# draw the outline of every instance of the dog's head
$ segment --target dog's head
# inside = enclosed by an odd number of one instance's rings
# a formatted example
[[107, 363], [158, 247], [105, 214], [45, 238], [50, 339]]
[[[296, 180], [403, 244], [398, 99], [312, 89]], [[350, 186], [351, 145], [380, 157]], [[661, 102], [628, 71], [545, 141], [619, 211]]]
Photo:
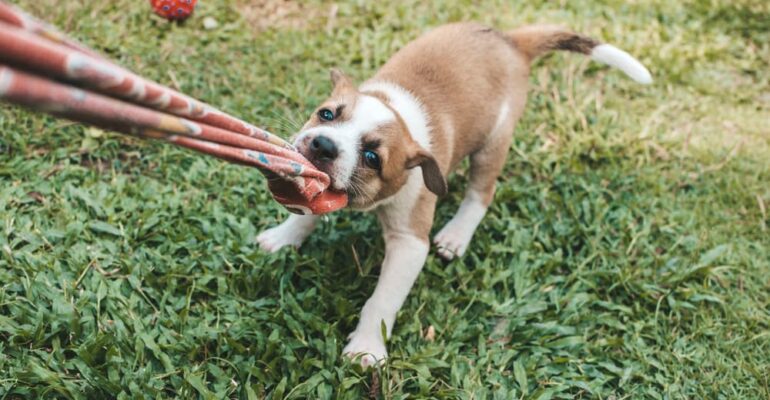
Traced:
[[431, 192], [442, 195], [446, 192], [446, 182], [433, 155], [414, 141], [406, 125], [397, 112], [388, 105], [387, 100], [376, 95], [362, 93], [356, 88], [351, 79], [338, 70], [331, 70], [331, 79], [334, 87], [331, 96], [318, 107], [297, 135], [294, 143], [298, 150], [318, 168], [331, 176], [332, 188], [348, 192], [351, 207], [363, 209], [369, 208], [395, 194], [405, 184], [412, 169], [421, 166], [424, 183]]

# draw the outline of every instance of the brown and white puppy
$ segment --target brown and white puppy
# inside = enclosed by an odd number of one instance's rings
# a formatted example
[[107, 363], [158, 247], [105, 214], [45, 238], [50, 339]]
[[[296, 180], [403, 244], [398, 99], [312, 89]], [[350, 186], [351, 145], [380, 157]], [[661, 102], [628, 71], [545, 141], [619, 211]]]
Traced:
[[[352, 209], [374, 210], [382, 225], [386, 247], [386, 252], [377, 286], [361, 312], [359, 323], [343, 352], [350, 356], [362, 355], [361, 362], [367, 366], [387, 357], [381, 324], [385, 324], [387, 336], [391, 333], [396, 316], [427, 257], [436, 201], [447, 189], [445, 178], [465, 157], [470, 157], [470, 177], [465, 196], [456, 214], [433, 238], [439, 256], [448, 259], [463, 255], [494, 196], [496, 180], [502, 169], [511, 143], [515, 125], [525, 106], [531, 61], [550, 50], [566, 50], [590, 55], [593, 59], [618, 68], [640, 83], [650, 83], [652, 79], [646, 68], [626, 52], [559, 27], [543, 25], [528, 26], [509, 32], [501, 32], [475, 23], [459, 23], [440, 27], [412, 42], [395, 54], [374, 77], [357, 87], [348, 77], [336, 70], [331, 73], [334, 88], [330, 97], [317, 109], [296, 137], [295, 144], [306, 157], [331, 176], [334, 188], [347, 191]], [[260, 234], [257, 239], [264, 250], [273, 252], [286, 245], [299, 246], [314, 228], [319, 217], [292, 215], [283, 223]]]

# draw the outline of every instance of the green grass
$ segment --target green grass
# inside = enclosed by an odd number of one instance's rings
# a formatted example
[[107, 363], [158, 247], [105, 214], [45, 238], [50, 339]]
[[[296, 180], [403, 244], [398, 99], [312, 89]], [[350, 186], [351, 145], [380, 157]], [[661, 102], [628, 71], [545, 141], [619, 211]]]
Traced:
[[[327, 69], [338, 65], [360, 80], [372, 74], [397, 48], [426, 29], [445, 22], [474, 19], [504, 28], [537, 21], [562, 23], [628, 50], [649, 66], [657, 83], [643, 88], [616, 72], [572, 54], [555, 54], [537, 63], [531, 79], [532, 93], [493, 205], [465, 257], [445, 265], [432, 255], [398, 318], [389, 347], [391, 360], [378, 371], [362, 371], [339, 355], [375, 282], [384, 250], [374, 217], [346, 211], [331, 215], [303, 248], [265, 256], [254, 243], [255, 234], [287, 216], [270, 198], [260, 173], [159, 143], [144, 142], [3, 106], [0, 117], [0, 398], [438, 398], [767, 399], [770, 395], [770, 111], [770, 3], [761, 0], [619, 1], [416, 1], [340, 3], [335, 21], [326, 22], [330, 3], [308, 2], [312, 17], [304, 28], [279, 25], [259, 33], [239, 13], [241, 2], [201, 0], [195, 17], [179, 27], [153, 17], [144, 1], [14, 1], [132, 69], [286, 136], [328, 92]], [[465, 170], [450, 177], [450, 194], [438, 208], [436, 229], [448, 220], [461, 200]], [[208, 15], [220, 22], [216, 30], [204, 30], [201, 20]], [[429, 326], [435, 328], [435, 341], [424, 339]]]

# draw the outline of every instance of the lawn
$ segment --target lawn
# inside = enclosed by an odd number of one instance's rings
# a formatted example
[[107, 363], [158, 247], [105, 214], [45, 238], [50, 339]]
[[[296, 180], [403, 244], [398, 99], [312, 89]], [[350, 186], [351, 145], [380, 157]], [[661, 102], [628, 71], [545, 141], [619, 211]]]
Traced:
[[[640, 86], [619, 73], [574, 54], [556, 54], [538, 61], [532, 72], [530, 101], [521, 122], [494, 202], [464, 258], [446, 264], [432, 254], [397, 320], [386, 366], [365, 372], [340, 355], [348, 333], [354, 328], [359, 310], [374, 287], [384, 250], [379, 228], [373, 216], [346, 211], [331, 214], [303, 248], [266, 256], [255, 243], [255, 235], [288, 215], [270, 196], [259, 172], [159, 143], [146, 142], [3, 106], [0, 110], [0, 398], [185, 398], [337, 398], [560, 399], [768, 399], [770, 393], [770, 3], [762, 0], [513, 1], [353, 1], [201, 0], [195, 16], [182, 25], [169, 24], [152, 15], [146, 1], [15, 0], [17, 4], [144, 76], [174, 87], [287, 137], [329, 91], [328, 69], [337, 65], [359, 80], [371, 75], [395, 50], [428, 28], [450, 21], [478, 20], [504, 29], [539, 21], [565, 24], [627, 50], [646, 63], [656, 80], [652, 86]], [[450, 177], [450, 193], [439, 206], [435, 230], [447, 222], [462, 199], [465, 166]], [[217, 28], [203, 27], [206, 16], [215, 19]]]

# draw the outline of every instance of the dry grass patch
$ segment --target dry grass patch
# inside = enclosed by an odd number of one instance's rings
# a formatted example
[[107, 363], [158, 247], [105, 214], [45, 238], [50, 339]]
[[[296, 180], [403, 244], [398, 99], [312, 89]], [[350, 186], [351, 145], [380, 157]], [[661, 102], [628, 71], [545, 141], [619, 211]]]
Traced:
[[335, 17], [337, 8], [336, 4], [322, 6], [315, 2], [288, 0], [241, 0], [237, 6], [243, 16], [255, 30], [260, 31], [271, 29], [283, 29], [300, 30], [322, 26]]

